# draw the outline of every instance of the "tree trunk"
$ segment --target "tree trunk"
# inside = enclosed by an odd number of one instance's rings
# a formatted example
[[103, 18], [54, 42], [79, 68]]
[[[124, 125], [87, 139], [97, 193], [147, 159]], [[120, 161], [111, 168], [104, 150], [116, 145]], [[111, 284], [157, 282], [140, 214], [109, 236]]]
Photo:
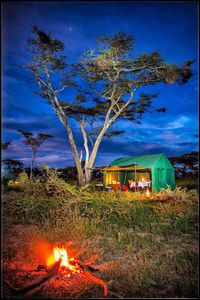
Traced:
[[85, 178], [84, 174], [79, 174], [78, 172], [78, 185], [81, 186], [85, 186], [86, 182], [85, 184]]
[[35, 156], [35, 154], [33, 151], [32, 156], [31, 164], [30, 171], [30, 179], [32, 179], [33, 175], [33, 168]]
[[85, 184], [86, 184], [90, 183], [92, 176], [92, 170], [85, 169]]
[[84, 186], [89, 183], [90, 183], [92, 176], [92, 171], [90, 170], [88, 171], [87, 169], [84, 173], [83, 170], [80, 172], [78, 172], [78, 183], [80, 186]]
[[102, 140], [104, 135], [109, 127], [109, 125], [105, 125], [104, 127], [97, 138], [91, 153], [88, 165], [91, 170], [93, 168], [96, 157], [99, 147], [100, 144]]

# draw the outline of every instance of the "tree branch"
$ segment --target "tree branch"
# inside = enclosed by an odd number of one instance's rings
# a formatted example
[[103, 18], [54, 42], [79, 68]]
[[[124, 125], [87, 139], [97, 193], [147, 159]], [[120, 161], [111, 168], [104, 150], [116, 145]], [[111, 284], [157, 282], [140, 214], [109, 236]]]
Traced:
[[80, 126], [84, 142], [85, 154], [86, 152], [85, 165], [89, 164], [88, 163], [89, 157], [89, 151], [88, 142], [87, 135], [84, 125], [85, 127], [84, 120], [84, 115], [82, 121], [83, 122], [78, 122], [78, 123]]
[[[67, 130], [69, 138], [70, 143], [74, 154], [76, 165], [77, 163], [77, 168], [81, 169], [81, 165], [79, 156], [78, 151], [76, 146], [71, 128], [69, 125], [68, 121], [68, 117], [63, 110], [57, 98], [57, 96], [50, 82], [48, 83], [50, 84], [45, 83], [41, 78], [35, 74], [36, 78], [48, 89], [52, 92], [51, 93], [50, 95], [47, 91], [46, 93], [48, 96], [50, 103], [51, 101], [52, 107], [53, 107], [61, 122]], [[47, 75], [49, 78], [50, 80], [50, 76], [47, 69], [46, 68]], [[42, 93], [44, 93], [43, 89], [42, 91], [41, 89]]]
[[109, 121], [110, 126], [120, 115], [128, 105], [132, 102], [134, 94], [132, 90], [129, 100], [120, 108], [120, 109]]

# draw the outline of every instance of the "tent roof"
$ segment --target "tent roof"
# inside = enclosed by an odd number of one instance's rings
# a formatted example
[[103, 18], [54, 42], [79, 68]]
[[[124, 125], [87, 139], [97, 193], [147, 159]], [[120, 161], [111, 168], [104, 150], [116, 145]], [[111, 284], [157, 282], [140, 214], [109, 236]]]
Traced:
[[110, 165], [111, 166], [116, 166], [120, 167], [129, 166], [133, 166], [135, 163], [138, 169], [140, 167], [143, 168], [151, 168], [155, 166], [162, 156], [166, 157], [165, 156], [165, 155], [161, 153], [162, 154], [157, 154], [138, 156], [133, 156], [120, 158], [113, 161]]
[[113, 166], [106, 166], [108, 167], [101, 168], [101, 170], [106, 171], [126, 171], [131, 170], [129, 171], [137, 170], [141, 170], [148, 169], [150, 168], [145, 168], [140, 166], [140, 167], [135, 166], [137, 167], [131, 166], [132, 167], [126, 166], [127, 167]]

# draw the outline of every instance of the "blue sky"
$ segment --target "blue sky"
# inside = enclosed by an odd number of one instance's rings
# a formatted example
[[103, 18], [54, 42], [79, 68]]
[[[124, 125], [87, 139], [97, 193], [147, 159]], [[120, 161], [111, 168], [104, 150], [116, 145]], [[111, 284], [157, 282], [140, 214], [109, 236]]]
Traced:
[[[135, 36], [135, 48], [133, 54], [136, 56], [142, 53], [150, 53], [157, 50], [170, 63], [176, 63], [180, 64], [188, 60], [196, 60], [192, 67], [195, 76], [184, 86], [162, 84], [149, 87], [140, 91], [159, 93], [159, 97], [155, 100], [155, 107], [167, 107], [167, 113], [151, 113], [145, 114], [141, 125], [136, 125], [129, 122], [118, 122], [115, 127], [125, 130], [124, 134], [109, 140], [104, 140], [101, 145], [97, 156], [96, 165], [106, 165], [116, 158], [123, 156], [164, 153], [169, 157], [198, 150], [198, 3], [194, 1], [164, 2], [139, 1], [135, 2], [84, 2], [50, 1], [28, 2], [16, 1], [14, 2], [3, 3], [2, 35], [2, 104], [3, 142], [10, 141], [11, 145], [4, 155], [8, 158], [19, 159], [29, 166], [31, 154], [29, 148], [25, 146], [17, 129], [21, 129], [35, 133], [48, 133], [54, 135], [53, 139], [45, 142], [37, 153], [36, 165], [40, 166], [45, 163], [53, 167], [64, 167], [74, 164], [73, 157], [65, 130], [55, 115], [51, 107], [46, 104], [44, 100], [35, 95], [36, 86], [26, 79], [31, 75], [15, 66], [25, 64], [31, 59], [26, 49], [27, 38], [30, 37], [32, 28], [35, 24], [43, 30], [53, 32], [55, 36], [63, 40], [65, 44], [65, 52], [69, 62], [77, 62], [84, 51], [95, 47], [97, 38], [105, 34], [113, 34], [122, 30]], [[82, 140], [77, 128], [72, 127], [77, 138], [78, 148], [82, 149]]]

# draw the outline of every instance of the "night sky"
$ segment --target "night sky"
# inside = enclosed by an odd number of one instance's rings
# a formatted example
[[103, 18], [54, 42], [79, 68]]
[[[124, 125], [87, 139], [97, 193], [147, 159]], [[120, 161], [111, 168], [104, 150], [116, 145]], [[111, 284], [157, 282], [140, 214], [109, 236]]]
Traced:
[[[189, 2], [124, 2], [67, 2], [52, 1], [46, 2], [25, 2], [17, 1], [8, 3], [3, 2], [3, 9], [2, 34], [3, 38], [2, 55], [3, 64], [2, 71], [2, 104], [3, 142], [11, 141], [11, 146], [4, 152], [5, 158], [20, 159], [27, 167], [30, 163], [31, 153], [28, 147], [23, 144], [22, 138], [16, 129], [21, 129], [35, 133], [46, 133], [51, 134], [55, 137], [44, 143], [39, 150], [36, 157], [36, 165], [41, 166], [45, 163], [52, 167], [62, 167], [74, 165], [73, 157], [65, 129], [56, 116], [53, 110], [45, 101], [34, 94], [37, 89], [35, 85], [27, 79], [31, 75], [26, 71], [20, 69], [15, 65], [23, 65], [29, 62], [30, 55], [26, 50], [27, 39], [32, 35], [31, 30], [35, 24], [44, 31], [53, 32], [56, 37], [62, 39], [65, 44], [65, 52], [69, 62], [77, 62], [84, 51], [95, 47], [97, 37], [107, 34], [114, 34], [121, 30], [135, 35], [135, 48], [133, 54], [137, 56], [142, 53], [150, 53], [157, 50], [170, 63], [176, 63], [181, 64], [188, 60], [196, 60], [192, 67], [194, 75], [187, 85], [175, 85], [159, 84], [141, 90], [141, 92], [159, 93], [159, 97], [155, 99], [154, 107], [167, 107], [166, 113], [151, 113], [145, 114], [141, 125], [136, 125], [130, 122], [119, 122], [114, 127], [120, 130], [125, 130], [124, 134], [102, 142], [96, 160], [96, 166], [106, 165], [116, 158], [124, 156], [164, 153], [170, 157], [198, 150], [198, 3], [193, 1]], [[73, 131], [78, 139], [78, 149], [82, 148], [82, 140], [77, 127], [73, 126]], [[70, 92], [64, 95], [70, 98]]]

